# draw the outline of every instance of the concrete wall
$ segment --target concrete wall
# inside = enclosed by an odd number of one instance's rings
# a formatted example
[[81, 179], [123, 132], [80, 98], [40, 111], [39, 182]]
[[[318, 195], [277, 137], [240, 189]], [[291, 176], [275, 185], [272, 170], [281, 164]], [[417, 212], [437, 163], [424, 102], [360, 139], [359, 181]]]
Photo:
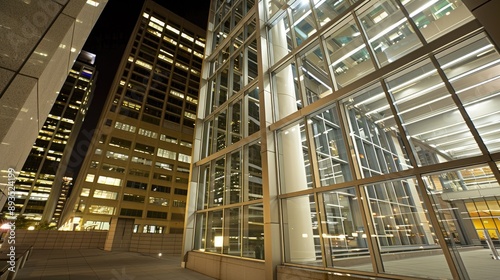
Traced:
[[33, 249], [75, 249], [98, 248], [103, 248], [107, 233], [106, 231], [59, 231], [51, 230], [31, 231], [18, 229], [15, 232], [16, 245], [33, 245]]
[[265, 279], [265, 264], [263, 261], [255, 260], [243, 259], [232, 257], [227, 257], [219, 255], [194, 252], [188, 252], [188, 256], [186, 264], [186, 268], [220, 280], [230, 279], [247, 280], [258, 280]]
[[[109, 231], [60, 231], [50, 230], [32, 231], [19, 229], [15, 231], [15, 235], [16, 245], [33, 245], [33, 249], [76, 249], [99, 248], [104, 249], [106, 239], [108, 235]], [[131, 238], [129, 251], [147, 254], [154, 254], [161, 253], [164, 255], [174, 255], [181, 256], [182, 246], [182, 234], [160, 234], [134, 233]]]
[[138, 233], [134, 233], [132, 237], [129, 250], [132, 252], [136, 252], [148, 254], [155, 254], [160, 253], [170, 255], [176, 255], [181, 256], [182, 248], [182, 234], [160, 234]]

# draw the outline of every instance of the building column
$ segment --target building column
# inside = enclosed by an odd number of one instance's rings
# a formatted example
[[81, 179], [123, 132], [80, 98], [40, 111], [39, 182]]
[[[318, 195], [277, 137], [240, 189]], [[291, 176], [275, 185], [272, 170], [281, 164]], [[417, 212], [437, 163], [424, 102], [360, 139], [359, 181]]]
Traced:
[[[284, 206], [288, 219], [286, 220], [289, 250], [288, 250], [290, 261], [295, 262], [314, 261], [316, 258], [312, 225], [310, 204], [308, 195], [290, 200]], [[288, 192], [294, 192], [307, 189], [307, 180], [305, 172], [305, 167], [300, 128], [298, 124], [283, 131], [280, 144], [281, 148], [281, 163], [283, 173], [281, 176], [281, 183]], [[275, 79], [276, 83], [275, 87], [278, 104], [278, 113], [280, 117], [289, 115], [297, 111], [297, 101], [295, 95], [295, 88], [293, 78], [292, 67], [288, 66], [275, 75]], [[282, 21], [272, 28], [273, 48], [273, 54], [275, 58], [282, 57], [288, 53], [285, 27]]]

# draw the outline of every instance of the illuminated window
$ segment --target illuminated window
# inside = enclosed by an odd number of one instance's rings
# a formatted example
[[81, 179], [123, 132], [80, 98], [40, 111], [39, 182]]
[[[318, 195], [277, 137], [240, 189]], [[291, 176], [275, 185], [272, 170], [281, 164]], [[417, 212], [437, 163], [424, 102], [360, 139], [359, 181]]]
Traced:
[[191, 156], [180, 153], [179, 154], [179, 158], [178, 160], [182, 162], [191, 163]]
[[157, 154], [157, 156], [161, 157], [175, 160], [176, 158], [176, 152], [174, 152], [164, 149], [159, 148]]
[[95, 175], [93, 174], [87, 174], [85, 181], [88, 182], [93, 182], [95, 177]]
[[95, 189], [94, 192], [93, 197], [96, 198], [107, 199], [116, 200], [118, 194], [116, 193], [118, 192], [113, 192], [102, 190]]
[[84, 197], [88, 197], [90, 193], [90, 189], [88, 188], [83, 188], [81, 192], [80, 196]]
[[104, 176], [99, 176], [97, 183], [109, 185], [120, 186], [121, 184], [121, 179], [117, 178], [110, 177]]

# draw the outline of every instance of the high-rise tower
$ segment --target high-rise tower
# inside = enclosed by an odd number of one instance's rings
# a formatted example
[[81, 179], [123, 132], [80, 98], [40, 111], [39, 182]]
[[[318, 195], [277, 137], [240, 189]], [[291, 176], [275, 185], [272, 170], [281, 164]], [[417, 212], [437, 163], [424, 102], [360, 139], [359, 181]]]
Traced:
[[135, 232], [166, 233], [182, 233], [184, 218], [195, 116], [198, 102], [198, 95], [201, 66], [205, 46], [204, 31], [200, 28], [151, 1], [146, 0], [119, 67], [96, 131], [74, 187], [70, 202], [64, 212], [65, 228], [80, 230], [109, 230], [111, 219], [128, 218]]
[[8, 189], [8, 175], [11, 179], [20, 172], [35, 140], [57, 98], [60, 89], [69, 73], [89, 34], [108, 0], [68, 0], [64, 1], [48, 0], [39, 1], [3, 1], [0, 13], [0, 38], [2, 42], [0, 48], [0, 159], [0, 207], [4, 206], [8, 196], [11, 202], [16, 196], [14, 188]]
[[488, 244], [498, 245], [499, 233], [500, 132], [499, 117], [500, 68], [498, 18], [494, 12], [500, 5], [498, 1], [396, 0], [291, 0], [287, 1], [213, 0], [211, 5], [197, 119], [184, 242], [186, 266], [216, 278], [236, 279], [242, 275], [249, 279], [285, 279], [290, 273], [309, 279], [332, 277], [323, 274], [390, 278], [421, 277], [452, 279], [484, 279], [486, 270], [499, 268], [475, 269], [473, 253], [486, 259], [495, 251], [482, 248]]
[[[97, 74], [94, 65], [95, 55], [83, 50], [79, 55], [59, 93], [47, 119], [41, 129], [27, 159], [22, 168], [15, 186], [16, 190], [15, 213], [23, 215], [26, 219], [34, 221], [57, 224], [64, 199], [59, 200], [63, 186], [66, 171], [72, 151], [93, 94]], [[10, 212], [5, 205], [4, 213]], [[55, 216], [56, 209], [58, 210]]]

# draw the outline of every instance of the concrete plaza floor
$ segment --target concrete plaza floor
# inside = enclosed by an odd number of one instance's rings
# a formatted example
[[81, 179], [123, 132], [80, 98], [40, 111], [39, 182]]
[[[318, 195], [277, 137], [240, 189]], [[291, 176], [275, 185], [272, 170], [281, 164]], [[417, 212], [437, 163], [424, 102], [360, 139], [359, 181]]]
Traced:
[[45, 250], [35, 249], [23, 268], [18, 271], [16, 280], [32, 280], [36, 279], [57, 280], [84, 280], [95, 279], [118, 280], [154, 280], [152, 279], [173, 280], [214, 280], [212, 278], [190, 270], [181, 268], [181, 258], [178, 256], [150, 256], [132, 252], [110, 252], [99, 249], [51, 250]]
[[[151, 280], [155, 279], [170, 280], [212, 280], [215, 279], [180, 267], [181, 260], [180, 256], [159, 256], [147, 255], [131, 252], [110, 252], [99, 249], [51, 250], [45, 250], [35, 249], [23, 268], [18, 272], [16, 280], [31, 280], [35, 279], [58, 280], [80, 280], [95, 279], [118, 280]], [[384, 262], [385, 269], [389, 274], [410, 275], [432, 279], [451, 279], [451, 275], [448, 270], [446, 262], [442, 254], [433, 256], [415, 257]], [[500, 260], [493, 260], [489, 249], [475, 249], [460, 252], [461, 258], [468, 271], [471, 280], [500, 280]], [[371, 264], [345, 266], [341, 268], [363, 271], [372, 271]]]

